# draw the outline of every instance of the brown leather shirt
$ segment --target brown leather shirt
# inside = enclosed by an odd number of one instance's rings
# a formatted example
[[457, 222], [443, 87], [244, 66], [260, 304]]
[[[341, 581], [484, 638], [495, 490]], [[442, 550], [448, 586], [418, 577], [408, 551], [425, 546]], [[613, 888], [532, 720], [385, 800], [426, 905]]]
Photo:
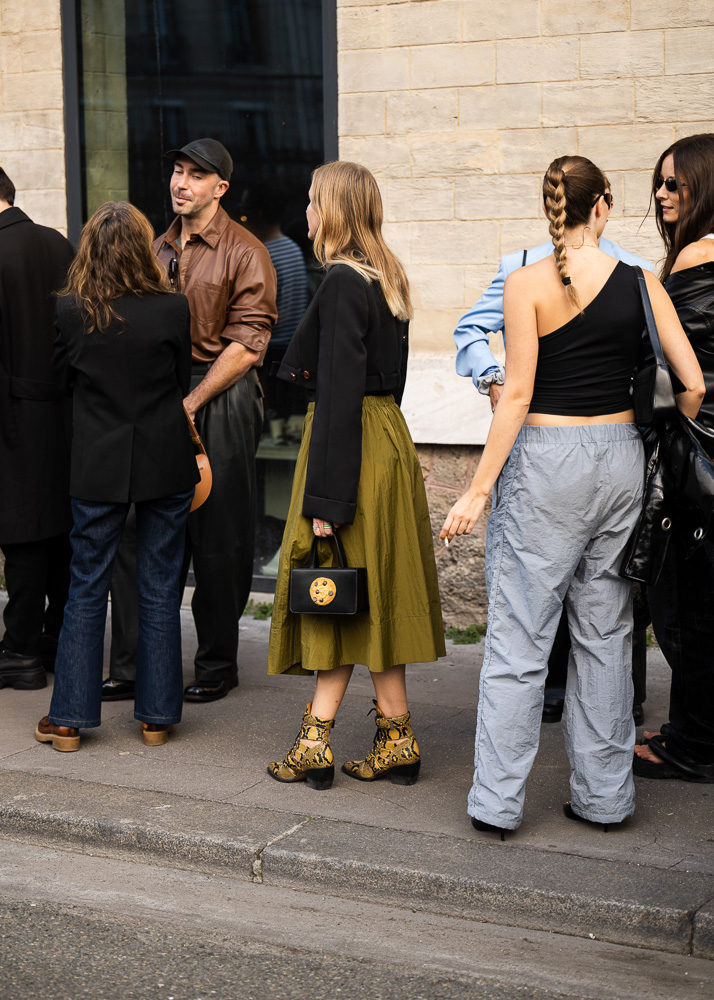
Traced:
[[270, 337], [271, 328], [277, 317], [275, 272], [267, 248], [242, 226], [232, 220], [220, 207], [213, 219], [200, 233], [193, 235], [182, 248], [178, 242], [181, 231], [181, 219], [177, 217], [167, 232], [154, 241], [154, 252], [167, 269], [172, 258], [178, 258], [179, 290], [188, 297], [191, 316], [192, 357], [194, 362], [213, 362], [230, 342], [237, 342], [262, 355], [256, 365], [261, 365]]

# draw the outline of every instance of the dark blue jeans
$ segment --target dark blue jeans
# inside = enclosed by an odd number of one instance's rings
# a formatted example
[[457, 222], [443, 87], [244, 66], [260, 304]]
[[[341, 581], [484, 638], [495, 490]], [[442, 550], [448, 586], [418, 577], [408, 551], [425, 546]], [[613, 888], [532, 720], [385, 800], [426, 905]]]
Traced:
[[[113, 564], [130, 505], [126, 503], [100, 503], [72, 499], [74, 525], [71, 534], [72, 555], [70, 589], [55, 663], [55, 679], [49, 718], [56, 725], [86, 728], [100, 726], [104, 636], [108, 596]], [[194, 490], [137, 504], [137, 580], [139, 619], [135, 705], [135, 719], [146, 723], [167, 724], [180, 722], [183, 701], [180, 614], [181, 591], [179, 583], [185, 544], [186, 523]]]
[[707, 540], [688, 558], [675, 536], [670, 542], [665, 563], [657, 587], [647, 589], [654, 632], [672, 671], [670, 698], [669, 723], [661, 727], [667, 746], [682, 750], [701, 764], [714, 764], [714, 544]]

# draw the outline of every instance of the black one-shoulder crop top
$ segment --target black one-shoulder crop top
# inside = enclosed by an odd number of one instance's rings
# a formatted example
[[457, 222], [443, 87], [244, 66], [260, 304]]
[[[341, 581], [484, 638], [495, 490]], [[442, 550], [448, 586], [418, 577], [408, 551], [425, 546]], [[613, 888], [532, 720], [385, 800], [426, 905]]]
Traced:
[[631, 380], [640, 352], [645, 320], [636, 274], [632, 267], [619, 261], [601, 290], [580, 314], [558, 329], [540, 338], [539, 351], [530, 412], [571, 416], [595, 416], [625, 411], [632, 407]]

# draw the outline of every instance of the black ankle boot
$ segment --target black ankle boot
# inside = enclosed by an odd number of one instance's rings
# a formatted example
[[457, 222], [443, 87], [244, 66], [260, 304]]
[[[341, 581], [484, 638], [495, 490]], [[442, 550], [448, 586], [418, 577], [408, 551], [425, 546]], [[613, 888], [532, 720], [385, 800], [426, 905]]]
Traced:
[[474, 828], [481, 832], [489, 832], [500, 833], [500, 838], [502, 842], [505, 841], [505, 832], [511, 832], [503, 828], [483, 822], [474, 817], [471, 817], [471, 823]]
[[569, 819], [590, 824], [596, 826], [602, 825], [603, 832], [607, 833], [609, 829], [609, 826], [619, 826], [619, 823], [601, 824], [596, 821], [587, 820], [586, 818], [581, 816], [574, 811], [570, 802], [566, 802], [563, 806], [564, 815]]

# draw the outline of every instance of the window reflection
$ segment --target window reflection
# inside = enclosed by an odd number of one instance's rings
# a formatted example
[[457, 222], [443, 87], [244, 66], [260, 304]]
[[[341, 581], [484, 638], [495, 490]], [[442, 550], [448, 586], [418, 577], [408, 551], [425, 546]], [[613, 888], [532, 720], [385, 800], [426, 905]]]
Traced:
[[163, 158], [164, 150], [181, 147], [191, 139], [210, 135], [228, 147], [236, 168], [222, 206], [266, 242], [279, 278], [279, 315], [275, 340], [261, 377], [266, 394], [266, 425], [259, 452], [260, 510], [256, 567], [269, 563], [278, 547], [288, 503], [296, 452], [306, 405], [302, 394], [269, 378], [270, 363], [280, 359], [315, 284], [314, 270], [309, 278], [304, 266], [311, 258], [304, 213], [311, 172], [323, 159], [322, 0], [174, 0], [77, 0], [84, 206], [85, 219], [105, 200], [128, 199], [146, 213], [158, 234], [165, 231], [173, 220], [168, 185], [170, 166]]

